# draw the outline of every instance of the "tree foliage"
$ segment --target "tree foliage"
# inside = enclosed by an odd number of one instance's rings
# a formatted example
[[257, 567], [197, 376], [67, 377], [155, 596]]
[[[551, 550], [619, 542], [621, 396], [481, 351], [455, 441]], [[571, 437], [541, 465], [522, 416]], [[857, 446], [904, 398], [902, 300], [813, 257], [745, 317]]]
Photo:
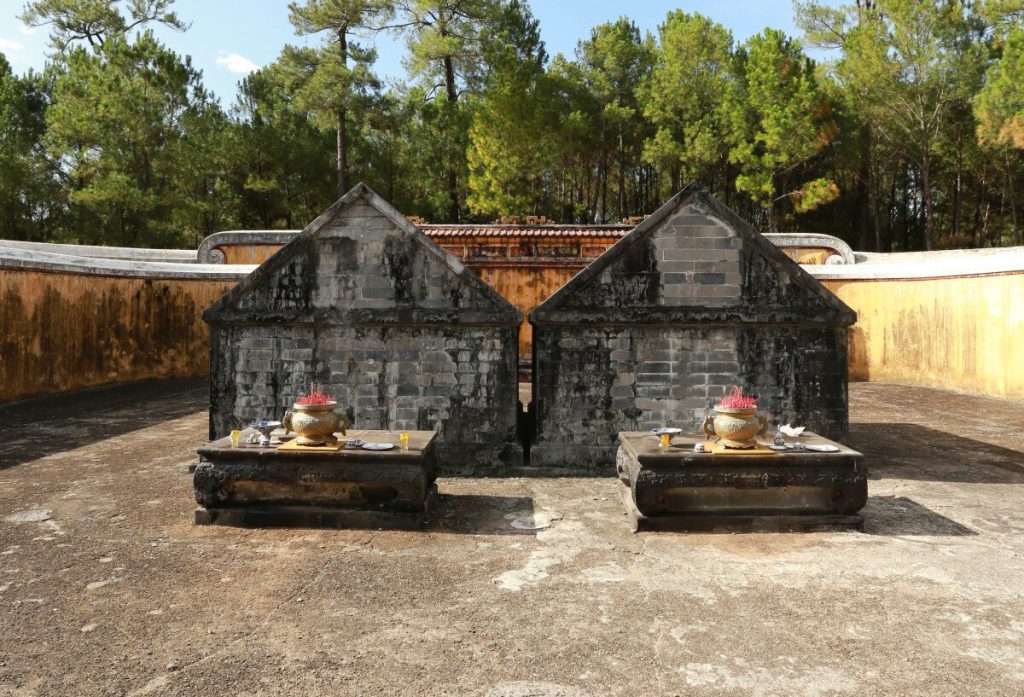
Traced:
[[468, 167], [468, 205], [475, 214], [500, 215], [508, 211], [535, 212], [538, 192], [544, 189], [544, 181], [553, 168], [551, 136], [556, 116], [551, 107], [551, 84], [545, 72], [546, 52], [539, 31], [539, 24], [521, 3], [513, 2], [505, 8], [503, 16], [489, 28], [483, 44], [488, 47], [486, 58], [489, 69], [482, 92], [473, 113], [473, 122], [469, 132]]
[[645, 115], [657, 130], [645, 143], [645, 157], [668, 175], [672, 187], [678, 189], [686, 182], [696, 179], [709, 182], [716, 170], [720, 170], [728, 155], [728, 117], [725, 111], [723, 97], [731, 88], [733, 80], [733, 37], [726, 28], [699, 14], [690, 15], [678, 10], [670, 13], [659, 29], [659, 44], [655, 64], [647, 81], [640, 85], [640, 96]]
[[179, 31], [185, 31], [190, 26], [169, 9], [175, 0], [127, 0], [123, 3], [116, 0], [36, 0], [27, 4], [21, 16], [22, 21], [32, 27], [51, 26], [50, 41], [59, 52], [68, 49], [74, 41], [83, 41], [98, 52], [107, 38], [117, 35], [124, 35], [147, 24], [157, 23]]
[[46, 131], [45, 113], [48, 102], [48, 83], [45, 77], [31, 72], [23, 77], [14, 75], [5, 57], [0, 52], [0, 238], [41, 241], [58, 238], [60, 232], [62, 191], [57, 182], [57, 170], [54, 162], [47, 154], [43, 141]]
[[[646, 214], [689, 181], [698, 180], [763, 230], [810, 230], [836, 234], [860, 249], [895, 250], [1023, 243], [1024, 165], [1024, 0], [854, 0], [844, 6], [812, 0], [795, 5], [803, 40], [770, 28], [739, 42], [712, 17], [675, 10], [649, 35], [627, 17], [593, 27], [569, 55], [548, 56], [527, 0], [297, 0], [288, 6], [296, 34], [321, 41], [284, 46], [276, 60], [241, 81], [227, 113], [207, 91], [197, 70], [146, 31], [155, 24], [187, 30], [170, 0], [36, 0], [25, 5], [24, 22], [49, 27], [53, 56], [44, 73], [17, 75], [0, 59], [0, 234], [7, 237], [143, 245], [193, 245], [200, 236], [225, 227], [300, 227], [359, 179], [369, 182], [405, 212], [439, 222], [481, 221], [534, 214], [567, 223], [611, 222]], [[407, 79], [385, 83], [374, 74], [375, 54], [367, 39], [382, 30], [405, 38]], [[803, 44], [826, 50], [821, 64], [810, 61]]]
[[785, 198], [793, 198], [803, 212], [835, 199], [836, 190], [827, 179], [808, 179], [800, 169], [831, 142], [835, 134], [828, 101], [817, 83], [813, 63], [803, 53], [799, 43], [776, 30], [767, 29], [744, 44], [736, 55], [735, 82], [725, 101], [729, 117], [730, 161], [738, 167], [735, 185], [738, 191], [748, 194], [754, 202], [768, 210], [768, 227], [776, 229], [775, 203]]
[[978, 120], [978, 136], [983, 143], [990, 145], [1004, 145], [1024, 150], [1024, 28], [1016, 28], [1009, 34], [999, 59], [992, 67], [987, 81], [973, 101]]
[[92, 230], [104, 231], [107, 242], [130, 246], [168, 246], [196, 242], [219, 226], [215, 198], [216, 167], [214, 142], [223, 122], [223, 115], [200, 83], [200, 75], [190, 64], [160, 44], [148, 31], [132, 42], [121, 34], [106, 39], [99, 56], [76, 47], [66, 55], [66, 68], [54, 84], [53, 104], [47, 113], [47, 144], [60, 161], [71, 192], [71, 202], [78, 207], [78, 223], [82, 241], [91, 241]]
[[324, 127], [333, 129], [336, 135], [336, 165], [337, 191], [339, 196], [347, 192], [349, 168], [348, 155], [351, 111], [365, 106], [368, 93], [378, 85], [370, 69], [376, 53], [352, 41], [352, 34], [369, 31], [392, 12], [390, 5], [382, 0], [307, 0], [303, 3], [293, 2], [289, 4], [289, 16], [297, 34], [303, 36], [323, 33], [326, 37], [319, 48], [286, 46], [282, 54], [281, 64], [289, 81], [289, 89], [295, 96], [298, 108], [315, 115]]

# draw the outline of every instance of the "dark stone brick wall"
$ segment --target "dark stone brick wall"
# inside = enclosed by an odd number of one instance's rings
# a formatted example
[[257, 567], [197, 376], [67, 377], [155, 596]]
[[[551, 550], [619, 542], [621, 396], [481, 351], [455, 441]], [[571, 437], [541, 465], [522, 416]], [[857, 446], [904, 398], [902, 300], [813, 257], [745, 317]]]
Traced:
[[203, 314], [211, 326], [211, 386], [210, 437], [220, 437], [255, 418], [278, 418], [314, 380], [336, 395], [356, 429], [437, 430], [440, 465], [451, 472], [523, 463], [517, 428], [518, 398], [517, 372], [519, 312], [468, 270], [423, 235], [369, 189], [361, 184]]
[[534, 330], [534, 432], [530, 465], [604, 471], [613, 467], [617, 433], [669, 425], [697, 431], [714, 404], [735, 384], [760, 396], [759, 408], [774, 423], [796, 422], [831, 438], [842, 439], [847, 435], [847, 332], [856, 315], [771, 243], [706, 193], [692, 190], [681, 193], [530, 314]]

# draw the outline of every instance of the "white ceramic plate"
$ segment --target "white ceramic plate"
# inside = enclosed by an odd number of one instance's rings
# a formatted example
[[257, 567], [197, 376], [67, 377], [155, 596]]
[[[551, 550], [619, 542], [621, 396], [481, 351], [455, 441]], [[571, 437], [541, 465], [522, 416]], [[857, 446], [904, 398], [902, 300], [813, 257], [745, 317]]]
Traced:
[[367, 450], [379, 451], [383, 451], [392, 449], [396, 446], [391, 443], [364, 443], [361, 447]]
[[837, 447], [832, 445], [824, 444], [808, 444], [804, 446], [808, 450], [818, 452], [822, 452], [829, 453], [838, 452], [841, 450]]
[[681, 428], [669, 427], [662, 427], [658, 428], [651, 429], [651, 434], [657, 437], [659, 437], [664, 434], [666, 435], [673, 436], [680, 434], [683, 430]]
[[790, 447], [786, 445], [777, 445], [771, 444], [767, 446], [772, 450], [779, 451], [784, 451], [790, 449]]

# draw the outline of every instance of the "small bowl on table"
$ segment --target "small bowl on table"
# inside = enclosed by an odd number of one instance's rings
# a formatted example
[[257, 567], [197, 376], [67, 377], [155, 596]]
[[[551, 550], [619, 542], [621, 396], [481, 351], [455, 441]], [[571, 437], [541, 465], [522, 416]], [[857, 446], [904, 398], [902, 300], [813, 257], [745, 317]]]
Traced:
[[655, 428], [650, 431], [653, 436], [660, 439], [664, 435], [668, 436], [670, 445], [673, 438], [682, 433], [682, 429], [674, 427], [658, 427], [660, 428]]

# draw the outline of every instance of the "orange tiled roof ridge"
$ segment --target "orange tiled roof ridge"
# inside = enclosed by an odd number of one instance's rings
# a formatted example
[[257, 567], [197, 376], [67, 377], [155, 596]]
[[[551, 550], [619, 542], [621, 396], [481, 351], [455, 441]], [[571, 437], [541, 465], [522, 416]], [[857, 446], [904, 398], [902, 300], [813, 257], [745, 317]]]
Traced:
[[542, 224], [538, 225], [522, 224], [419, 224], [419, 228], [430, 237], [613, 237], [622, 237], [636, 226], [624, 224], [594, 225], [564, 224]]

